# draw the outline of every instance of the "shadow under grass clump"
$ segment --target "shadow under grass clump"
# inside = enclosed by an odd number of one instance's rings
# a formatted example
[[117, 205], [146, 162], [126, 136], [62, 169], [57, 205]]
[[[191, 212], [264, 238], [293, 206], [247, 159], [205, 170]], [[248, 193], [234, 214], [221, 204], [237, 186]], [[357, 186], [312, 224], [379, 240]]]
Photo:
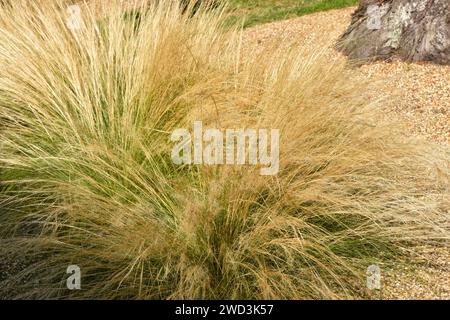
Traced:
[[[448, 177], [446, 150], [406, 136], [396, 128], [377, 121], [377, 110], [383, 102], [372, 98], [377, 86], [356, 79], [343, 60], [331, 61], [324, 55], [294, 48], [245, 55], [241, 50], [240, 31], [223, 31], [223, 13], [201, 9], [193, 15], [172, 4], [151, 6], [129, 15], [121, 5], [113, 6], [104, 20], [83, 11], [83, 26], [78, 30], [66, 29], [63, 4], [44, 2], [13, 3], [11, 9], [0, 11], [0, 66], [0, 119], [4, 119], [0, 133], [0, 180], [6, 191], [1, 193], [0, 255], [25, 257], [28, 265], [18, 274], [5, 277], [0, 285], [3, 296], [42, 298], [167, 299], [310, 299], [367, 297], [365, 277], [367, 265], [399, 259], [398, 253], [420, 244], [448, 240], [448, 218], [444, 194]], [[202, 121], [204, 128], [230, 129], [245, 128], [280, 130], [280, 170], [276, 175], [262, 176], [257, 165], [177, 165], [173, 163], [171, 133], [180, 128], [192, 128], [193, 121]], [[67, 265], [79, 265], [82, 275], [82, 291], [72, 292], [66, 288]], [[39, 286], [22, 280], [34, 278]]]

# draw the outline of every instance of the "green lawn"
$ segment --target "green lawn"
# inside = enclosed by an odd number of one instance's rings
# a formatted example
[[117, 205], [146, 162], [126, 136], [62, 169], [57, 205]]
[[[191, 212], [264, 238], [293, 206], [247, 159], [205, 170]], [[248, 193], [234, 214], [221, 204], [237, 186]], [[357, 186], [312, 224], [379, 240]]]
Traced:
[[230, 6], [232, 12], [229, 19], [229, 23], [231, 24], [244, 22], [244, 26], [247, 27], [268, 22], [296, 17], [315, 12], [350, 6], [357, 4], [358, 0], [229, 0]]

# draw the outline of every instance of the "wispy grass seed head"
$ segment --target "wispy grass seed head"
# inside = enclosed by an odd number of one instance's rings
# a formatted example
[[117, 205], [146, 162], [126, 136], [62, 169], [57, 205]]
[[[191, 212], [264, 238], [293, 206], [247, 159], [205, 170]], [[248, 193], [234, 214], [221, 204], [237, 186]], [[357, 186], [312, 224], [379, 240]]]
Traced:
[[[1, 288], [16, 297], [176, 299], [339, 298], [365, 296], [363, 277], [368, 264], [390, 262], [400, 251], [420, 242], [447, 242], [449, 237], [446, 192], [449, 174], [444, 151], [408, 137], [377, 120], [377, 109], [381, 101], [368, 94], [371, 85], [355, 79], [343, 61], [330, 61], [322, 54], [304, 52], [301, 47], [256, 54], [242, 49], [239, 32], [222, 28], [223, 10], [201, 8], [194, 14], [169, 1], [137, 8], [138, 19], [117, 1], [101, 12], [81, 4], [82, 22], [78, 30], [67, 29], [66, 3], [55, 1], [18, 1], [0, 9], [0, 225], [2, 255], [27, 257], [27, 268], [2, 283]], [[257, 166], [177, 166], [170, 160], [170, 133], [177, 128], [190, 128], [195, 119], [215, 128], [280, 128], [280, 174], [260, 177]], [[71, 263], [82, 267], [82, 290], [74, 292], [65, 289], [66, 269]]]

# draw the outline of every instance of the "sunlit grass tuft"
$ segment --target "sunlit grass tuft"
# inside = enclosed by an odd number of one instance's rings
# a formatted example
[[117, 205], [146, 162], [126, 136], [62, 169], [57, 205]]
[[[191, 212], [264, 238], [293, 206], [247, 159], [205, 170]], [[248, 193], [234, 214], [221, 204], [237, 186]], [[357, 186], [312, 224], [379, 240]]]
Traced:
[[[138, 23], [118, 4], [99, 15], [83, 6], [83, 22], [81, 30], [67, 29], [65, 5], [43, 1], [18, 1], [0, 11], [0, 209], [0, 250], [2, 257], [26, 257], [29, 266], [0, 284], [1, 290], [14, 297], [171, 299], [342, 298], [365, 296], [365, 271], [369, 264], [391, 262], [417, 243], [442, 243], [448, 240], [448, 199], [444, 198], [449, 174], [444, 150], [410, 138], [377, 121], [376, 110], [383, 101], [370, 95], [372, 85], [356, 80], [343, 61], [329, 61], [324, 55], [295, 48], [243, 55], [238, 31], [222, 31], [222, 11], [201, 9], [194, 15], [172, 3], [140, 9]], [[256, 166], [175, 166], [170, 159], [172, 130], [191, 127], [194, 120], [202, 120], [205, 127], [228, 128], [280, 128], [280, 173], [275, 176], [261, 176]], [[82, 291], [66, 290], [67, 265], [78, 264], [82, 271]]]

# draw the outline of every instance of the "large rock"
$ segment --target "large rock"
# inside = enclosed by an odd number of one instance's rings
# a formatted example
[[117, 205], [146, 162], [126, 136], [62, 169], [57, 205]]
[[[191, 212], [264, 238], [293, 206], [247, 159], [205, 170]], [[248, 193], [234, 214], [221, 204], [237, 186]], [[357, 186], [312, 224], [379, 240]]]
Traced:
[[385, 59], [397, 56], [405, 60], [416, 61], [431, 61], [442, 64], [450, 64], [450, 0], [361, 0], [359, 6], [352, 16], [351, 24], [338, 43], [338, 48], [351, 58], [364, 60], [369, 59]]

